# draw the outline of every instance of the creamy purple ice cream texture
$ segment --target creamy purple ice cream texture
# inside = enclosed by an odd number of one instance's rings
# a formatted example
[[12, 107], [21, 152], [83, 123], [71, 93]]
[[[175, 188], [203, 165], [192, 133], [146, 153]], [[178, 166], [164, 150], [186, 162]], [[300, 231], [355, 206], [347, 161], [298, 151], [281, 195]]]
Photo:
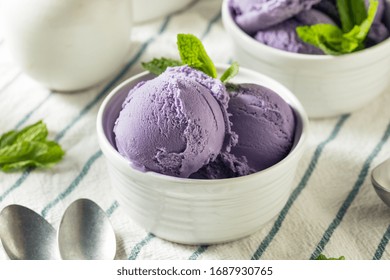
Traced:
[[229, 5], [230, 9], [235, 17], [236, 22], [243, 30], [249, 34], [253, 34], [259, 30], [263, 30], [280, 23], [298, 14], [303, 11], [311, 8], [315, 4], [319, 3], [322, 0], [230, 0]]
[[295, 127], [295, 119], [291, 108], [279, 95], [264, 87], [252, 84], [235, 85], [230, 93], [221, 82], [187, 66], [169, 68], [162, 74], [154, 79], [142, 82], [131, 89], [123, 104], [113, 130], [117, 151], [129, 161], [132, 166], [142, 171], [151, 171], [176, 177], [206, 179], [219, 179], [243, 176], [265, 169], [283, 159], [290, 151], [293, 142]]
[[307, 54], [323, 54], [323, 51], [313, 46], [302, 41], [298, 36], [295, 29], [299, 26], [310, 25], [321, 23], [334, 24], [334, 22], [327, 16], [321, 12], [313, 9], [306, 11], [302, 12], [294, 17], [274, 26], [271, 27], [266, 30], [262, 30], [258, 31], [254, 37], [256, 40], [264, 44], [278, 49], [287, 51], [291, 52]]
[[228, 111], [231, 115], [234, 130], [238, 136], [238, 143], [232, 148], [231, 153], [237, 157], [246, 157], [251, 168], [257, 171], [265, 169], [275, 164], [283, 159], [290, 151], [293, 145], [295, 133], [295, 117], [292, 108], [277, 94], [273, 91], [265, 87], [255, 84], [240, 84], [237, 90], [232, 93]]
[[229, 97], [224, 86], [221, 82], [187, 66], [171, 68], [156, 78], [139, 84], [129, 92], [115, 125], [114, 130], [117, 149], [121, 155], [128, 159], [134, 167], [146, 171], [153, 171], [167, 175], [186, 178], [217, 157], [222, 150], [229, 150], [234, 141], [233, 133], [231, 132], [226, 110]]
[[[296, 33], [296, 27], [304, 25], [312, 25], [321, 23], [341, 25], [340, 17], [335, 0], [231, 0], [228, 2], [230, 11], [236, 23], [242, 30], [262, 43], [275, 48], [291, 52], [307, 54], [324, 54], [321, 50], [302, 41]], [[376, 16], [366, 40], [366, 48], [375, 45], [389, 38], [390, 34], [390, 26], [384, 25], [385, 17], [384, 15], [387, 4], [385, 0], [379, 0], [378, 10]], [[369, 4], [369, 0], [365, 0], [367, 8]]]
[[191, 176], [192, 178], [215, 179], [221, 179], [241, 176], [250, 174], [254, 172], [263, 170], [277, 163], [287, 156], [293, 145], [294, 140], [296, 123], [294, 114], [292, 108], [277, 94], [268, 88], [255, 84], [239, 84], [231, 93], [231, 98], [229, 102], [228, 112], [231, 114], [232, 128], [238, 136], [238, 141], [236, 145], [232, 147], [230, 153], [223, 153], [207, 165]]

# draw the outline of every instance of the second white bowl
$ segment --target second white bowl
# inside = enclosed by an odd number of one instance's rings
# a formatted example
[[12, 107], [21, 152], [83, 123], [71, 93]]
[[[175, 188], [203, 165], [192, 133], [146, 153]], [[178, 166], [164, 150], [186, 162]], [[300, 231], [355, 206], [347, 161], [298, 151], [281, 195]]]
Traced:
[[385, 90], [389, 86], [390, 68], [390, 39], [370, 48], [351, 54], [338, 56], [298, 54], [280, 50], [264, 45], [248, 35], [237, 26], [232, 17], [228, 5], [228, 0], [224, 0], [222, 9], [223, 21], [225, 27], [233, 42], [235, 59], [242, 65], [267, 75], [277, 80], [289, 88], [299, 99], [310, 117], [330, 117], [352, 112], [364, 106]]

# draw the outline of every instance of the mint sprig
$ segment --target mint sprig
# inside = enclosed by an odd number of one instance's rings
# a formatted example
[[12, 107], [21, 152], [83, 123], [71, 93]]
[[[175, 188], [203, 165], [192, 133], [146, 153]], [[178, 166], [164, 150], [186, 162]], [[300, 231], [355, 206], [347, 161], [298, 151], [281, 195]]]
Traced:
[[237, 62], [233, 62], [229, 68], [224, 72], [220, 78], [220, 80], [224, 83], [225, 83], [238, 74], [239, 70], [239, 64]]
[[177, 34], [177, 43], [179, 52], [183, 63], [193, 68], [201, 71], [213, 78], [217, 78], [217, 72], [214, 64], [208, 55], [201, 41], [195, 36], [191, 34]]
[[337, 0], [337, 8], [339, 12], [342, 28], [343, 32], [346, 33], [352, 30], [355, 26], [359, 26], [367, 17], [367, 12], [364, 0]]
[[177, 60], [162, 57], [162, 58], [159, 59], [155, 58], [151, 61], [147, 62], [143, 62], [141, 63], [143, 67], [143, 68], [156, 75], [160, 75], [162, 73], [169, 67], [171, 67], [183, 65], [183, 63]]
[[338, 0], [338, 7], [342, 24], [342, 28], [329, 24], [318, 24], [310, 26], [303, 26], [297, 27], [296, 31], [301, 40], [307, 43], [315, 46], [323, 50], [325, 54], [336, 55], [341, 55], [364, 49], [364, 42], [369, 32], [377, 11], [378, 5], [378, 0], [370, 0], [370, 4], [367, 13], [364, 6], [364, 0]]
[[[169, 67], [184, 65], [187, 65], [193, 68], [201, 71], [213, 78], [217, 78], [217, 71], [213, 62], [207, 53], [201, 41], [195, 36], [191, 34], [177, 34], [177, 42], [178, 50], [180, 55], [181, 61], [165, 58], [163, 57], [159, 59], [155, 58], [151, 61], [142, 63], [143, 68], [157, 75], [161, 74]], [[231, 66], [223, 73], [220, 79], [223, 83], [227, 83], [231, 79], [239, 72], [239, 66], [237, 62], [233, 62]]]
[[46, 125], [41, 121], [26, 127], [18, 132], [13, 130], [5, 133], [0, 137], [0, 169], [5, 172], [21, 170], [29, 168], [46, 168], [50, 167], [61, 160], [64, 156], [64, 152], [60, 146], [56, 142], [47, 140], [48, 132]]
[[328, 257], [323, 254], [321, 254], [315, 259], [318, 260], [345, 260], [345, 257], [343, 256], [337, 257], [339, 258]]

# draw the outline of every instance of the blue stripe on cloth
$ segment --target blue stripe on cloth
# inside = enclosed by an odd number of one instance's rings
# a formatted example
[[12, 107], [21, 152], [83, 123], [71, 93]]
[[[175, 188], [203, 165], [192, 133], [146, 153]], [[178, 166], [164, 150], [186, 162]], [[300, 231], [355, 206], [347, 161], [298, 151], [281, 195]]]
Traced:
[[195, 260], [208, 249], [208, 245], [201, 245], [203, 246], [199, 246], [195, 252], [189, 257], [189, 260]]
[[323, 250], [326, 245], [329, 241], [332, 235], [336, 229], [340, 224], [342, 220], [349, 208], [352, 203], [356, 197], [366, 178], [369, 173], [370, 166], [373, 160], [378, 154], [381, 150], [383, 146], [387, 141], [390, 135], [390, 123], [389, 123], [381, 139], [375, 147], [364, 163], [362, 168], [354, 185], [351, 191], [343, 203], [332, 222], [324, 233], [320, 241], [316, 247], [310, 258], [311, 259], [316, 259]]
[[146, 236], [146, 237], [134, 246], [128, 258], [130, 260], [135, 260], [138, 256], [142, 248], [148, 244], [148, 243], [156, 236], [150, 233]]
[[15, 189], [19, 187], [26, 179], [29, 175], [31, 173], [32, 169], [29, 169], [25, 170], [15, 183], [3, 193], [0, 197], [0, 203]]
[[38, 104], [29, 112], [16, 124], [15, 129], [16, 130], [20, 128], [21, 126], [25, 124], [27, 120], [31, 117], [31, 115], [35, 112], [45, 103], [49, 100], [52, 95], [51, 91], [42, 101]]
[[268, 247], [280, 229], [291, 207], [307, 184], [316, 167], [320, 157], [326, 145], [336, 138], [343, 125], [350, 115], [344, 115], [340, 117], [333, 130], [327, 139], [319, 144], [316, 149], [309, 164], [309, 165], [297, 187], [293, 191], [286, 204], [279, 215], [272, 228], [268, 234], [263, 240], [253, 255], [251, 259], [256, 260], [260, 258]]
[[115, 200], [112, 204], [106, 211], [107, 216], [110, 217], [115, 211], [119, 206], [119, 203], [116, 201]]
[[209, 22], [206, 28], [206, 29], [201, 36], [201, 39], [205, 39], [203, 38], [207, 37], [211, 30], [214, 24], [220, 20], [221, 18], [221, 11], [219, 11]]
[[380, 260], [382, 257], [387, 245], [388, 245], [390, 237], [390, 225], [389, 225], [380, 242], [378, 246], [372, 259], [375, 260]]
[[[154, 41], [156, 36], [157, 36], [164, 32], [171, 17], [167, 17], [156, 35], [152, 37], [146, 42], [142, 46], [138, 52], [133, 58], [114, 79], [103, 89], [101, 93], [99, 93], [97, 97], [84, 107], [77, 117], [70, 122], [63, 130], [59, 132], [55, 138], [56, 142], [62, 139], [70, 128], [74, 125], [95, 105], [96, 105], [99, 100], [106, 95], [107, 91], [118, 81], [122, 78], [125, 73], [133, 66], [142, 55], [145, 51], [148, 45]], [[28, 177], [32, 170], [27, 171], [29, 172], [24, 172], [21, 177], [19, 177], [15, 183], [3, 193], [0, 197], [0, 202], [15, 189], [19, 188]]]
[[99, 151], [93, 154], [88, 160], [83, 167], [81, 171], [78, 175], [65, 190], [61, 193], [52, 201], [47, 204], [41, 212], [41, 216], [46, 217], [48, 211], [56, 205], [67, 196], [74, 191], [74, 190], [88, 173], [91, 167], [97, 159], [99, 159], [102, 155], [102, 153], [99, 149]]

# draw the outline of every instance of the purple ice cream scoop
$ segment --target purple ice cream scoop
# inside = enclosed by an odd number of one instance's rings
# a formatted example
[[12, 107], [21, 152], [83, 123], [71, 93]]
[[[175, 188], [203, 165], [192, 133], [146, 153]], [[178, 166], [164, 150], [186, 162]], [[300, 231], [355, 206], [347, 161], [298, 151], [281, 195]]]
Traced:
[[239, 84], [231, 93], [231, 97], [228, 110], [233, 125], [232, 129], [238, 134], [238, 143], [232, 148], [230, 153], [223, 153], [207, 165], [191, 176], [192, 178], [205, 179], [221, 179], [241, 176], [246, 175], [263, 170], [277, 163], [287, 156], [293, 145], [296, 124], [294, 114], [292, 108], [281, 97], [271, 90], [265, 87], [255, 84]]
[[226, 135], [231, 133], [229, 125], [226, 121], [228, 115], [222, 111], [227, 105], [222, 102], [229, 102], [229, 97], [225, 88], [220, 81], [211, 78], [202, 73], [187, 66], [169, 68], [159, 76], [146, 82], [142, 82], [130, 91], [117, 120], [114, 129], [116, 144], [118, 152], [129, 160], [134, 167], [144, 171], [152, 171], [173, 176], [186, 178], [206, 164], [216, 159], [227, 142]]
[[254, 37], [256, 40], [264, 44], [281, 50], [298, 53], [307, 54], [324, 54], [323, 51], [316, 47], [306, 43], [301, 40], [298, 36], [296, 30], [297, 26], [311, 25], [321, 23], [334, 24], [334, 22], [326, 15], [319, 11], [312, 9], [313, 10], [304, 11], [299, 14], [293, 18], [285, 21], [266, 30], [258, 31]]
[[322, 0], [230, 0], [228, 4], [231, 12], [236, 22], [241, 28], [244, 31], [249, 34], [253, 34], [259, 30], [263, 30], [280, 23], [296, 15], [305, 10], [309, 10], [313, 5], [318, 3]]
[[292, 109], [289, 104], [271, 89], [255, 84], [241, 84], [231, 95], [228, 111], [231, 115], [231, 120], [233, 124], [233, 130], [238, 134], [238, 143], [232, 148], [231, 153], [238, 158], [242, 157], [246, 157], [251, 168], [257, 171], [265, 169], [277, 163], [287, 156], [293, 145], [295, 130], [295, 117]]

